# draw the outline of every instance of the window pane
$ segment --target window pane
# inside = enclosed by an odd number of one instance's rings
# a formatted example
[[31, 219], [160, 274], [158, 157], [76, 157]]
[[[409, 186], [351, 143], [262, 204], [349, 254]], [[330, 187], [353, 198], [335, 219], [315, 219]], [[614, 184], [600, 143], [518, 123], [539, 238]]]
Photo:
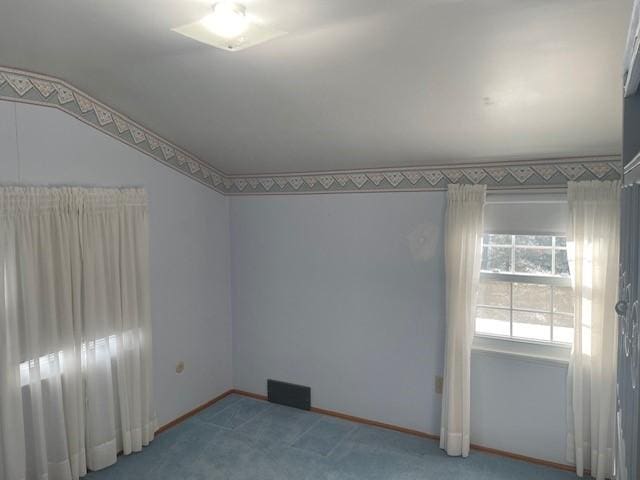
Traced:
[[526, 248], [516, 248], [515, 257], [515, 270], [517, 273], [538, 274], [552, 274], [552, 253], [551, 249]]
[[571, 287], [554, 287], [554, 295], [553, 300], [554, 312], [562, 313], [567, 314], [574, 314], [574, 300], [573, 291]]
[[[566, 343], [571, 344], [573, 340], [573, 293], [571, 287], [550, 286], [545, 280], [535, 280], [536, 283], [526, 283], [510, 282], [514, 278], [509, 275], [494, 275], [495, 279], [481, 280], [478, 291], [478, 303], [476, 319], [476, 333], [524, 340]], [[542, 277], [552, 275], [569, 277], [569, 268], [567, 258], [567, 237], [550, 235], [491, 234], [483, 235], [482, 271], [500, 274], [518, 274]]]
[[516, 245], [546, 246], [552, 246], [552, 236], [536, 235], [516, 235], [516, 239], [515, 241]]
[[504, 310], [489, 308], [477, 307], [476, 326], [476, 333], [492, 335], [509, 336], [510, 332], [509, 320], [510, 314], [509, 310]]
[[511, 272], [511, 247], [502, 247], [484, 246], [483, 251], [482, 264], [481, 268], [483, 271], [498, 272]]
[[478, 305], [485, 305], [505, 307], [510, 308], [510, 283], [506, 282], [485, 281], [481, 281], [479, 288], [477, 301]]
[[513, 283], [513, 307], [516, 308], [538, 310], [549, 312], [551, 311], [551, 287], [548, 285], [543, 285], [519, 283]]
[[484, 245], [506, 245], [510, 246], [512, 244], [511, 235], [499, 234], [484, 234], [483, 241]]
[[526, 339], [549, 341], [551, 336], [551, 315], [542, 313], [528, 312], [513, 311], [513, 336]]
[[556, 250], [556, 275], [568, 276], [570, 275], [568, 262], [567, 251], [565, 250]]
[[553, 319], [554, 323], [553, 332], [553, 341], [565, 343], [572, 343], [574, 334], [574, 320], [573, 316], [568, 315], [554, 314]]

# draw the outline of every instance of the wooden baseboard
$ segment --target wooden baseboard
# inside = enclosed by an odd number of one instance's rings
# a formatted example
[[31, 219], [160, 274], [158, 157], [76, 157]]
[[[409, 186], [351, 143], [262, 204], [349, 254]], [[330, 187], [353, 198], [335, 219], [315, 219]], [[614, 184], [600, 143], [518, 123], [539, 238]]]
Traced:
[[[438, 440], [439, 436], [394, 425], [368, 419], [330, 410], [315, 407], [311, 407], [310, 411], [317, 413], [334, 417], [357, 423], [383, 428], [409, 434], [425, 438], [434, 439]], [[235, 389], [233, 393], [244, 396], [266, 401], [267, 399], [266, 395], [262, 395]]]
[[[559, 463], [528, 456], [492, 448], [483, 446], [478, 444], [471, 444], [470, 447], [474, 450], [486, 453], [505, 457], [517, 460], [566, 471], [575, 472], [575, 466], [566, 464]], [[585, 475], [590, 476], [589, 472], [585, 471]]]
[[179, 424], [203, 410], [209, 407], [231, 394], [236, 392], [235, 390], [231, 389], [226, 391], [220, 395], [197, 407], [184, 414], [177, 418], [162, 426], [156, 431], [156, 434], [160, 434], [173, 427]]
[[260, 400], [267, 401], [268, 397], [265, 395], [258, 394], [246, 391], [236, 389], [232, 389], [232, 393]]
[[[361, 424], [383, 428], [424, 438], [435, 440], [439, 440], [439, 435], [420, 431], [386, 423], [346, 414], [330, 410], [314, 407], [310, 410], [317, 413], [339, 418]], [[478, 451], [544, 466], [567, 471], [575, 471], [575, 466], [558, 463], [492, 448], [472, 443], [471, 448]], [[236, 389], [233, 389], [232, 393], [261, 400], [267, 400], [267, 396]]]
[[[311, 411], [317, 413], [334, 417], [357, 423], [386, 429], [429, 439], [435, 440], [439, 440], [439, 435], [429, 433], [351, 415], [335, 411], [315, 407], [311, 407]], [[237, 389], [230, 389], [209, 401], [201, 405], [159, 428], [156, 433], [160, 434], [184, 421], [190, 417], [211, 406], [231, 394], [235, 394], [247, 397], [265, 401], [267, 400], [267, 396]], [[575, 467], [570, 465], [553, 462], [506, 451], [483, 446], [476, 444], [471, 444], [472, 449], [490, 454], [501, 456], [517, 460], [562, 470], [575, 472]], [[591, 474], [585, 471], [585, 475]]]
[[312, 407], [311, 411], [322, 414], [339, 418], [353, 422], [386, 429], [434, 440], [438, 440], [439, 436], [429, 433], [411, 429], [395, 425], [359, 417], [320, 408]]

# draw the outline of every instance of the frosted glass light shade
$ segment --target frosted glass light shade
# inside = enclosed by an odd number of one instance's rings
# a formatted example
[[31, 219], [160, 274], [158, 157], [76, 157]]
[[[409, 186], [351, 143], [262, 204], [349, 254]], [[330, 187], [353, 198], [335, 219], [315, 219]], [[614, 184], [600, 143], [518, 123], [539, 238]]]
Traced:
[[286, 33], [260, 24], [246, 14], [245, 7], [234, 2], [223, 1], [213, 5], [213, 12], [197, 21], [173, 29], [171, 30], [200, 42], [229, 51], [239, 51], [280, 36]]

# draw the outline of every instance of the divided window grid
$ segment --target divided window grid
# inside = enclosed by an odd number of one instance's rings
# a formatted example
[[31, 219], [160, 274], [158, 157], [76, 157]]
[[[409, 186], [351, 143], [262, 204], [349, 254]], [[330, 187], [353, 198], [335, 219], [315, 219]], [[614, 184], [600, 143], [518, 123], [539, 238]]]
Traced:
[[570, 280], [565, 236], [544, 235], [485, 234], [483, 238], [482, 260], [475, 329], [477, 335], [507, 338], [538, 342], [570, 344], [573, 339], [573, 295]]

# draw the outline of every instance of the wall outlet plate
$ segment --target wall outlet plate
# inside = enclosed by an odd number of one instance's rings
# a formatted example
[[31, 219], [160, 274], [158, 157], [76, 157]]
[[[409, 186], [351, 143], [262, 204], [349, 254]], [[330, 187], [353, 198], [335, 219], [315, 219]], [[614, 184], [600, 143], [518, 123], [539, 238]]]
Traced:
[[176, 366], [175, 370], [177, 374], [179, 374], [183, 372], [185, 368], [185, 365], [183, 361], [179, 361], [176, 365]]

